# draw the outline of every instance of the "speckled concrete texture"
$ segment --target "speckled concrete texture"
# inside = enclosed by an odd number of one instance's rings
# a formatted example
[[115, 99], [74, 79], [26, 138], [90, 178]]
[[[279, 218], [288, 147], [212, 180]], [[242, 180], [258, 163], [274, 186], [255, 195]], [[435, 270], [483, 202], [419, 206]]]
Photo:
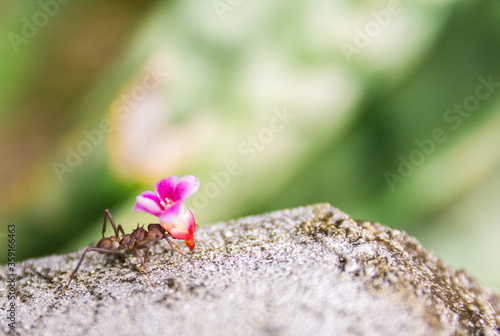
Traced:
[[[17, 325], [15, 333], [10, 331], [5, 318], [0, 319], [1, 330], [7, 333], [25, 335], [317, 335], [500, 335], [500, 296], [478, 282], [465, 271], [456, 271], [442, 263], [433, 253], [425, 249], [410, 235], [367, 221], [354, 221], [346, 214], [328, 204], [310, 206], [280, 211], [202, 227], [196, 232], [197, 246], [189, 254], [196, 265], [194, 269], [186, 259], [170, 250], [166, 242], [153, 243], [148, 266], [155, 287], [150, 286], [146, 275], [139, 271], [139, 262], [133, 253], [106, 255], [89, 252], [75, 280], [63, 295], [59, 295], [84, 250], [68, 254], [25, 261], [17, 265]], [[6, 304], [6, 266], [0, 268], [3, 317]]]

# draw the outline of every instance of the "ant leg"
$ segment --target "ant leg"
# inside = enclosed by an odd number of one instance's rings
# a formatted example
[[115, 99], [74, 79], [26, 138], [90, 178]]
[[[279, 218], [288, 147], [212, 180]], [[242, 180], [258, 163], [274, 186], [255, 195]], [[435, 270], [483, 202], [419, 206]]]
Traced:
[[149, 254], [150, 246], [146, 245], [142, 245], [138, 246], [134, 249], [138, 258], [140, 261], [148, 277], [148, 279], [152, 287], [156, 287], [155, 286], [151, 280], [150, 276], [144, 261], [140, 256], [139, 253], [139, 249], [146, 249], [145, 256], [144, 260], [147, 260], [147, 258]]
[[113, 249], [100, 248], [96, 247], [90, 247], [85, 250], [80, 259], [80, 260], [75, 269], [70, 276], [68, 283], [63, 291], [58, 294], [61, 295], [68, 289], [71, 282], [74, 277], [78, 271], [82, 263], [87, 252], [92, 251], [94, 251], [102, 253], [113, 253], [117, 251]]
[[[116, 239], [117, 238], [119, 238], [119, 232], [117, 228], [113, 218], [111, 215], [110, 211], [107, 209], [103, 212], [105, 213], [104, 218], [102, 235], [104, 239], [105, 238], [106, 224], [106, 219], [110, 219], [109, 220], [114, 230]], [[123, 229], [120, 230], [123, 232]], [[120, 226], [121, 228], [121, 225]]]
[[122, 238], [125, 234], [121, 224], [119, 224], [117, 230], [118, 228], [118, 232], [120, 232], [122, 236]]
[[148, 259], [150, 251], [150, 246], [146, 245], [143, 246], [146, 246], [146, 250], [144, 254], [144, 263], [146, 263]]
[[182, 255], [188, 259], [191, 264], [192, 264], [193, 268], [195, 268], [195, 265], [191, 258], [185, 254], [181, 251], [179, 249], [176, 244], [168, 239], [167, 233], [165, 233], [164, 237], [165, 239], [168, 243], [172, 250], [175, 250]]
[[[141, 262], [141, 264], [143, 267], [145, 271], [145, 273], [148, 273], [147, 266], [146, 268], [145, 261], [147, 261], [148, 253], [149, 255], [150, 246], [146, 245], [141, 245], [139, 246], [138, 246], [134, 249], [136, 253], [137, 256]], [[139, 255], [139, 249], [146, 249], [146, 251], [144, 254], [144, 261]]]

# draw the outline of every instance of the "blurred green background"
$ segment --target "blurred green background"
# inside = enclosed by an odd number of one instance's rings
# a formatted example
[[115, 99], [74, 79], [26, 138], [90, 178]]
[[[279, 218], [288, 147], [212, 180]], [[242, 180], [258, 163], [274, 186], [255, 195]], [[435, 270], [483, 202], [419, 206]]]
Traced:
[[[1, 245], [6, 251], [7, 224], [16, 223], [16, 260], [72, 251], [99, 240], [104, 209], [109, 208], [117, 221], [129, 230], [137, 224], [155, 221], [148, 214], [131, 214], [136, 195], [145, 190], [152, 190], [157, 179], [172, 175], [197, 174], [202, 184], [199, 193], [188, 202], [201, 226], [246, 215], [327, 201], [358, 219], [367, 219], [409, 232], [451, 266], [467, 269], [484, 283], [500, 290], [500, 89], [500, 3], [496, 1], [343, 1], [309, 0], [294, 1], [196, 0], [172, 1], [93, 1], [43, 0], [31, 3], [8, 0], [0, 2], [0, 199]], [[0, 263], [6, 263], [6, 252], [0, 254]]]

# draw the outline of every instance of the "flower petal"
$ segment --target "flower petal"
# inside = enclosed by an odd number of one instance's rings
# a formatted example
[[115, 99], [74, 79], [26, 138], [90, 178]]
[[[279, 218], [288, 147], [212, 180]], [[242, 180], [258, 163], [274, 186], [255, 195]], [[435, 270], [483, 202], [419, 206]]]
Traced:
[[187, 230], [190, 234], [193, 234], [195, 232], [196, 228], [196, 224], [193, 212], [189, 209], [186, 212], [184, 220], [186, 224]]
[[177, 185], [179, 181], [179, 177], [177, 176], [172, 176], [161, 180], [156, 184], [155, 189], [158, 196], [163, 201], [168, 204], [168, 203], [175, 202], [174, 198], [176, 185]]
[[193, 175], [189, 175], [182, 177], [175, 188], [174, 201], [179, 201], [177, 200], [183, 201], [192, 196], [199, 189], [200, 183], [197, 177]]
[[147, 191], [137, 196], [133, 211], [135, 213], [138, 211], [146, 212], [151, 214], [155, 216], [159, 216], [162, 212], [164, 210], [159, 199], [156, 194], [151, 191]]
[[182, 211], [184, 211], [184, 206], [182, 202], [178, 202], [173, 204], [170, 208], [163, 212], [159, 215], [160, 223], [162, 226], [170, 224], [177, 221]]
[[186, 245], [190, 250], [194, 248], [195, 246], [194, 236], [192, 234], [190, 237], [186, 238], [184, 243], [186, 244]]
[[173, 238], [181, 240], [189, 239], [188, 238], [193, 235], [188, 234], [177, 228], [173, 227], [169, 232]]

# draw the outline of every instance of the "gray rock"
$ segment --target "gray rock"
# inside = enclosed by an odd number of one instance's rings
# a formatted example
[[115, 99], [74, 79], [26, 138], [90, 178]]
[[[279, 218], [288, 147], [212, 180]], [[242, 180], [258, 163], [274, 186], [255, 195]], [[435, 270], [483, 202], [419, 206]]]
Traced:
[[[133, 253], [104, 255], [93, 252], [88, 254], [75, 280], [62, 296], [57, 295], [65, 285], [83, 251], [62, 255], [30, 260], [18, 264], [16, 330], [21, 335], [302, 335], [500, 335], [500, 296], [487, 287], [481, 285], [465, 271], [457, 271], [445, 265], [431, 252], [422, 247], [415, 238], [372, 222], [354, 221], [346, 214], [327, 204], [310, 206], [275, 212], [202, 227], [196, 232], [197, 246], [190, 254], [196, 265], [195, 269], [180, 255], [170, 250], [165, 242], [152, 244], [152, 254], [147, 265], [156, 288], [150, 286], [146, 275], [139, 271], [139, 262]], [[2, 279], [1, 290], [5, 293], [7, 268], [3, 266], [0, 270]], [[9, 332], [6, 319], [1, 318], [1, 330]], [[2, 294], [3, 307], [7, 306], [6, 296]]]

